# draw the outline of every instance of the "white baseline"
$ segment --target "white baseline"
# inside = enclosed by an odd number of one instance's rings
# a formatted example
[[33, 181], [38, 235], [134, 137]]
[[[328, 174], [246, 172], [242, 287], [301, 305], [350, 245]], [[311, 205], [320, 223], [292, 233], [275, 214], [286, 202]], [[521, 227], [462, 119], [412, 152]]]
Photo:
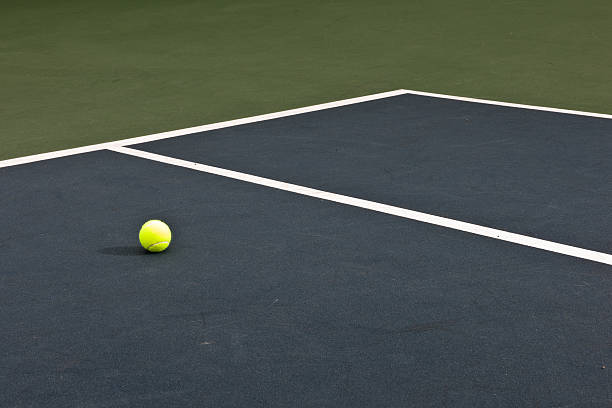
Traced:
[[170, 157], [120, 146], [107, 148], [116, 152], [141, 158], [212, 174], [290, 192], [387, 214], [483, 236], [539, 249], [606, 264], [612, 265], [612, 255], [540, 239], [460, 221], [380, 203], [324, 191], [248, 174], [207, 165]]
[[592, 117], [608, 119], [612, 119], [612, 115], [539, 106], [457, 96], [411, 90], [401, 89], [397, 90], [342, 100], [272, 113], [198, 126], [142, 136], [80, 147], [21, 157], [0, 161], [0, 168], [46, 160], [73, 155], [97, 151], [118, 146], [126, 146], [148, 142], [229, 127], [312, 112], [380, 99], [407, 94], [469, 102], [509, 107]]
[[404, 90], [391, 91], [315, 105], [272, 113], [221, 122], [176, 130], [109, 142], [74, 148], [16, 158], [0, 161], [0, 168], [18, 165], [73, 155], [103, 150], [115, 146], [125, 146], [181, 136], [196, 133], [208, 131], [279, 118], [317, 111], [396, 96], [408, 93]]

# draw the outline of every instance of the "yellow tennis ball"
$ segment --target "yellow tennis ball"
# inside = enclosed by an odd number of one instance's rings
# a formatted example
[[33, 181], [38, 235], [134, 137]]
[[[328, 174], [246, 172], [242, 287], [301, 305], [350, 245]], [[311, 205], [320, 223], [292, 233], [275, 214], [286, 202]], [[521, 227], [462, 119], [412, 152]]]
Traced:
[[154, 252], [162, 252], [169, 246], [171, 239], [171, 230], [165, 223], [159, 220], [148, 220], [141, 228], [139, 234], [139, 239], [141, 244], [147, 251]]

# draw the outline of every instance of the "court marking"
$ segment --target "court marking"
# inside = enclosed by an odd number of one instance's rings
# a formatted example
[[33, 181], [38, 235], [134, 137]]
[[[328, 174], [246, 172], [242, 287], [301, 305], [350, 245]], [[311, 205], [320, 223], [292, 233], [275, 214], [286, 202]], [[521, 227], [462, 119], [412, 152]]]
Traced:
[[599, 118], [612, 119], [612, 115], [597, 113], [514, 103], [425, 92], [413, 90], [401, 89], [397, 90], [331, 102], [255, 116], [192, 127], [125, 139], [80, 147], [26, 156], [0, 161], [0, 168], [13, 166], [68, 156], [107, 149], [118, 146], [126, 146], [170, 138], [246, 124], [312, 112], [381, 99], [407, 94], [476, 103], [550, 112]]
[[601, 263], [612, 265], [612, 255], [604, 253], [536, 238], [434, 215], [358, 198], [333, 193], [244, 173], [198, 163], [121, 146], [107, 147], [108, 150], [123, 154], [216, 175], [307, 196], [370, 210], [465, 232], [504, 241]]
[[590, 112], [548, 107], [533, 105], [520, 104], [516, 103], [474, 98], [449, 95], [445, 94], [434, 93], [411, 90], [405, 90], [405, 94], [410, 94], [429, 97], [454, 100], [468, 102], [484, 104], [507, 107], [534, 110], [557, 113], [574, 115], [608, 119], [612, 119], [612, 114], [607, 114]]
[[149, 142], [191, 134], [236, 126], [312, 112], [381, 99], [406, 94], [406, 90], [391, 91], [314, 105], [282, 111], [226, 121], [181, 129], [126, 139], [45, 153], [32, 155], [0, 161], [0, 168], [18, 165], [79, 154], [103, 150], [115, 146], [124, 146]]

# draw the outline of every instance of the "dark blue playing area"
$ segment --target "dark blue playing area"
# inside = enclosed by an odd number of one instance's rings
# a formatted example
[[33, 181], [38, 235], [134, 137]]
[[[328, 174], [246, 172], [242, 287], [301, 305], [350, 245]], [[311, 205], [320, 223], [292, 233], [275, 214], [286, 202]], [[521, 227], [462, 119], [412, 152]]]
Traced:
[[[612, 405], [612, 266], [551, 252], [104, 150], [0, 169], [0, 214], [4, 229], [0, 262], [0, 340], [3, 346], [0, 368], [0, 407], [607, 407]], [[612, 120], [411, 95], [406, 95], [130, 146], [140, 150], [410, 209], [606, 253], [612, 252]], [[162, 254], [148, 254], [138, 246], [138, 227], [148, 219], [164, 219], [174, 231], [171, 247]]]

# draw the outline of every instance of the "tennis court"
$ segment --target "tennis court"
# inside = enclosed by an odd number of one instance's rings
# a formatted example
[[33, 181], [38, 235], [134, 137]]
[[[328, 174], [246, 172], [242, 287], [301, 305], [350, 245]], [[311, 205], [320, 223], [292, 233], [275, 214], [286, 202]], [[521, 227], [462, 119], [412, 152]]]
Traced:
[[[385, 8], [356, 3], [349, 12], [345, 3], [281, 6], [275, 2], [224, 4], [156, 1], [148, 5], [90, 5], [65, 2], [6, 7], [2, 53], [8, 103], [0, 127], [0, 218], [3, 234], [0, 238], [0, 407], [612, 407], [612, 160], [612, 118], [610, 106], [601, 65], [609, 55], [566, 60], [565, 70], [544, 69], [548, 61], [559, 62], [590, 40], [593, 54], [607, 37], [604, 2], [576, 11], [565, 2], [554, 9], [518, 2], [494, 6], [390, 2]], [[151, 254], [138, 245], [138, 229], [149, 219], [162, 219], [172, 228], [172, 243], [164, 253]], [[543, 35], [556, 27], [589, 27], [560, 41]], [[552, 89], [584, 63], [589, 66], [571, 87]], [[537, 36], [548, 51], [531, 55], [527, 45]], [[532, 62], [531, 76], [518, 74], [519, 65]], [[552, 19], [548, 26], [536, 24], [547, 9]], [[42, 28], [32, 29], [41, 21], [48, 22], [48, 44]], [[487, 32], [492, 43], [473, 44]], [[461, 31], [460, 17], [476, 31]], [[242, 30], [214, 31], [225, 25]]]
[[[609, 231], [611, 119], [597, 117], [397, 92], [232, 122], [55, 153], [5, 161], [1, 177], [5, 226], [2, 297], [6, 361], [3, 403], [8, 406], [56, 405], [105, 406], [175, 405], [433, 406], [458, 405], [493, 406], [606, 406], [610, 401], [611, 324]], [[138, 226], [152, 217], [166, 220], [174, 229], [173, 246], [164, 254], [152, 255], [135, 245]]]

